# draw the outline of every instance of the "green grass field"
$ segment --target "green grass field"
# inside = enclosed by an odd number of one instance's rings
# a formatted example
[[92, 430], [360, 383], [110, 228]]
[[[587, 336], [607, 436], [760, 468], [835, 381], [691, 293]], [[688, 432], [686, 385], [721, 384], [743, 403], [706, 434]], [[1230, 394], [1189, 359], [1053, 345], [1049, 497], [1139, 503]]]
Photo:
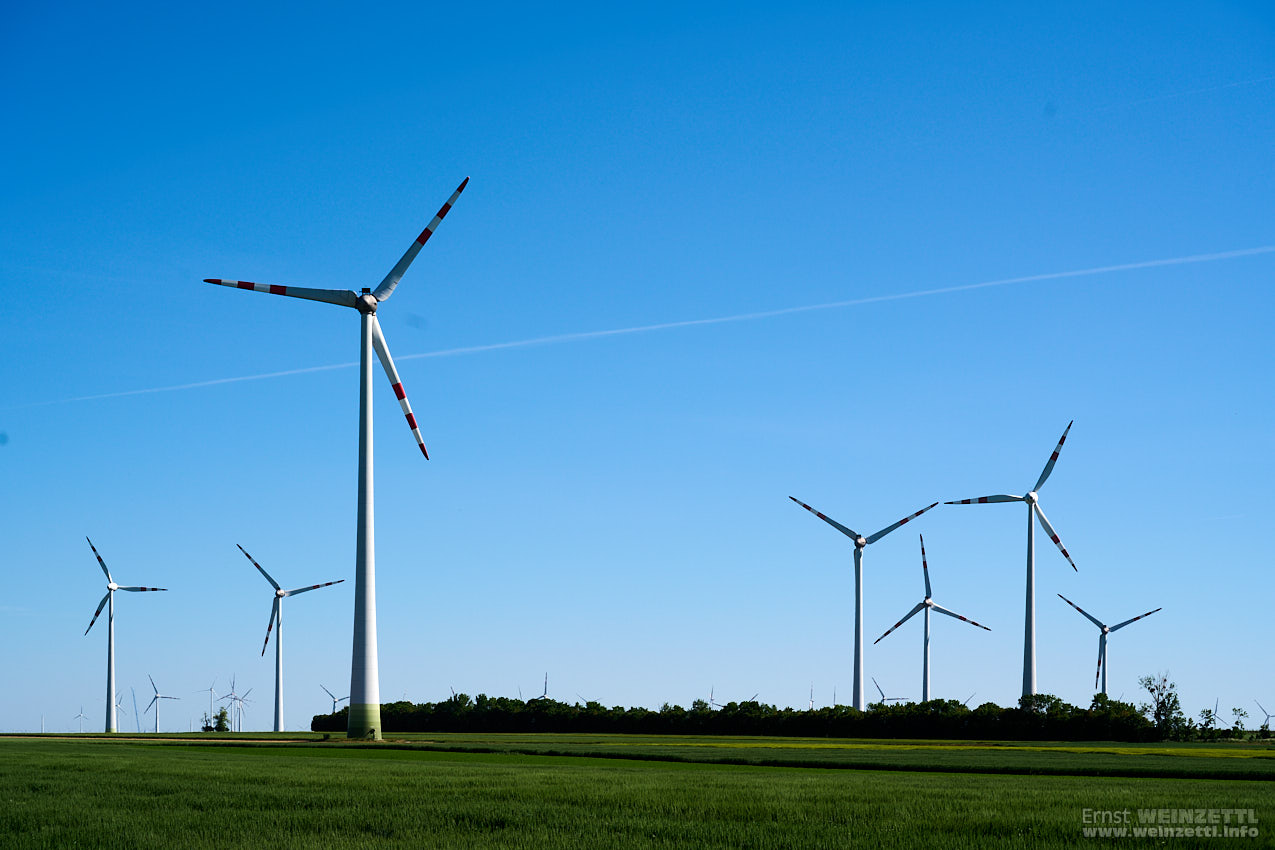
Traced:
[[[224, 848], [229, 847], [488, 847], [541, 848], [670, 847], [970, 847], [1076, 847], [1146, 843], [1147, 839], [1096, 839], [1081, 835], [1083, 809], [1213, 808], [1254, 809], [1260, 819], [1275, 817], [1271, 782], [1275, 748], [1252, 746], [1143, 746], [945, 742], [558, 735], [420, 735], [376, 745], [321, 740], [321, 735], [231, 736], [0, 738], [0, 847]], [[1166, 846], [1270, 846], [1265, 834], [1257, 839], [1170, 839]], [[807, 765], [778, 767], [741, 763], [755, 760]], [[1147, 775], [1157, 763], [1176, 778]]]

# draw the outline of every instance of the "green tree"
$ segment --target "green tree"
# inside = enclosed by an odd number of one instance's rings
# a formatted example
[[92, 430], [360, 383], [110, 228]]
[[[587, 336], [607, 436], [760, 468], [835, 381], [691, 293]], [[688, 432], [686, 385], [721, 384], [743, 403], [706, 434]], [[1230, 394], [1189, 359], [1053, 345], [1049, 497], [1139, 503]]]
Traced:
[[226, 732], [230, 730], [229, 721], [229, 717], [227, 708], [223, 706], [218, 710], [213, 719], [213, 730], [217, 732]]
[[1140, 710], [1151, 719], [1155, 726], [1158, 736], [1162, 739], [1180, 739], [1187, 730], [1187, 722], [1182, 712], [1179, 698], [1176, 691], [1176, 684], [1170, 681], [1168, 671], [1157, 674], [1144, 676], [1139, 679], [1140, 686], [1148, 692], [1152, 702], [1140, 705]]

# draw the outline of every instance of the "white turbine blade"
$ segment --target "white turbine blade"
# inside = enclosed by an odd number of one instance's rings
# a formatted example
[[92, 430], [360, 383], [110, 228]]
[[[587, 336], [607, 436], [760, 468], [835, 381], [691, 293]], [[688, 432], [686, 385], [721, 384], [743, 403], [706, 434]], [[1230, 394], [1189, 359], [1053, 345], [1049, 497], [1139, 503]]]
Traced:
[[164, 695], [159, 695], [159, 698], [164, 698], [169, 699], [178, 700], [182, 699], [180, 697]]
[[1064, 601], [1084, 616], [1101, 629], [1106, 628], [1104, 624], [1072, 602], [1061, 594], [1056, 594]]
[[1024, 501], [1024, 497], [1004, 494], [987, 496], [946, 502], [944, 504], [977, 504], [996, 503]]
[[119, 586], [116, 590], [134, 592], [164, 592], [169, 590], [165, 588], [134, 586]]
[[1138, 616], [1122, 622], [1116, 625], [1111, 627], [1110, 631], [1113, 632], [1123, 627], [1157, 612], [1163, 608], [1158, 608]]
[[240, 544], [235, 544], [245, 556], [259, 571], [266, 579], [275, 590], [281, 590], [280, 586], [264, 569], [259, 563], [255, 561], [249, 553], [248, 554]]
[[919, 535], [923, 567], [923, 573], [925, 585], [925, 595], [927, 599], [932, 597], [931, 585], [928, 573], [928, 569], [925, 552], [923, 539], [923, 535]]
[[286, 597], [296, 595], [336, 584], [344, 582], [343, 578], [342, 580], [338, 580], [291, 590], [284, 591], [283, 595]]
[[847, 527], [831, 519], [812, 507], [798, 500], [790, 495], [790, 499], [805, 509], [843, 533], [851, 539], [856, 539], [860, 536], [855, 532]]
[[1095, 691], [1098, 687], [1103, 659], [1103, 651], [1102, 637], [1100, 634], [1098, 651], [1097, 666], [1095, 676]]
[[883, 703], [887, 699], [883, 691], [873, 676], [872, 680], [880, 695]]
[[336, 701], [337, 699], [333, 693], [321, 684], [321, 688], [327, 693], [330, 698]]
[[240, 289], [244, 289], [334, 304], [349, 307], [357, 307], [359, 297], [351, 290], [333, 290], [274, 285], [227, 279], [204, 279], [204, 282]]
[[428, 460], [428, 453], [416, 420], [406, 396], [401, 380], [389, 352], [383, 333], [375, 316], [373, 314], [371, 322], [373, 348], [378, 356], [391, 383], [407, 422], [417, 443], [424, 456]]
[[152, 685], [154, 691], [158, 696], [158, 690], [153, 680], [153, 677], [148, 674], [148, 678]]
[[1036, 515], [1047, 535], [1057, 547], [1075, 571], [1079, 571], [1070, 555], [1044, 514], [1038, 502], [1032, 505]]
[[86, 535], [86, 540], [89, 544], [102, 570], [106, 576], [109, 582], [114, 582], [109, 571], [102, 558], [89, 538]]
[[932, 607], [937, 612], [942, 613], [985, 630], [991, 631], [991, 629], [973, 620], [956, 613], [935, 603]]
[[88, 628], [86, 628], [85, 634], [86, 636], [95, 623], [101, 612], [109, 600], [110, 594], [110, 590], [104, 596], [98, 606]]
[[144, 711], [144, 713], [149, 713], [151, 709], [155, 704], [158, 700], [158, 695], [156, 695], [148, 705]]
[[874, 642], [874, 645], [879, 642], [917, 613], [926, 607], [925, 602], [920, 602], [912, 609], [899, 621]]
[[448, 200], [442, 207], [372, 294], [378, 302], [387, 300], [414, 259], [455, 203], [467, 185], [470, 177], [466, 177]]
[[926, 507], [871, 535], [866, 538], [866, 543], [871, 544], [879, 540], [894, 530], [916, 518], [938, 505], [938, 501]]
[[1046, 464], [1035, 486], [1033, 487], [1033, 491], [1039, 491], [1051, 473], [1058, 458], [1071, 426], [1074, 422], [1074, 420], [1067, 425], [1055, 449]]
[[273, 601], [266, 635], [263, 644], [263, 648], [261, 654], [263, 657], [268, 644], [272, 630], [277, 618], [280, 604], [280, 599], [276, 596]]

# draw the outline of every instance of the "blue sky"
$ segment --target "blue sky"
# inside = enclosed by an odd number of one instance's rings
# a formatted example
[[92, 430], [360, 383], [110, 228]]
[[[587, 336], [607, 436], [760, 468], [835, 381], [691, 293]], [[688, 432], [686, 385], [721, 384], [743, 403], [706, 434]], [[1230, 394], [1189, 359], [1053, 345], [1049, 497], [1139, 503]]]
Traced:
[[[82, 635], [104, 587], [83, 536], [90, 535], [120, 581], [172, 589], [117, 602], [118, 684], [186, 696], [163, 725], [185, 729], [211, 680], [255, 687], [247, 725], [269, 727], [274, 662], [260, 657], [270, 590], [234, 547], [240, 542], [287, 587], [345, 577], [349, 581], [288, 604], [286, 723], [300, 729], [329, 704], [318, 684], [347, 693], [352, 609], [357, 370], [345, 367], [157, 392], [144, 391], [354, 362], [359, 338], [352, 310], [208, 286], [205, 276], [334, 288], [375, 286], [463, 176], [473, 181], [379, 315], [431, 453], [423, 462], [379, 373], [375, 409], [377, 544], [382, 699], [436, 700], [456, 691], [532, 695], [548, 670], [550, 696], [625, 705], [758, 698], [781, 706], [849, 702], [852, 593], [849, 541], [787, 501], [790, 494], [867, 533], [934, 501], [1030, 488], [1068, 420], [1077, 420], [1041, 503], [1080, 567], [1077, 574], [1038, 537], [1038, 688], [1081, 704], [1091, 697], [1097, 631], [1054, 595], [1059, 592], [1111, 623], [1162, 605], [1165, 610], [1110, 639], [1110, 692], [1134, 699], [1139, 675], [1169, 669], [1189, 708], [1275, 703], [1270, 632], [1247, 598], [1269, 595], [1272, 254], [1275, 17], [1261, 4], [966, 6], [880, 4], [454, 8], [224, 5], [216, 12], [160, 6], [11, 11], [0, 35], [6, 133], [0, 163], [0, 345], [4, 568], [2, 729], [71, 728], [80, 705], [96, 724], [103, 710], [105, 631]], [[917, 531], [925, 534], [936, 600], [993, 628], [991, 634], [945, 619], [934, 623], [933, 694], [1012, 704], [1021, 680], [1024, 532], [1021, 506], [941, 507], [868, 550], [864, 629], [870, 642], [921, 598]], [[421, 357], [465, 348], [853, 301], [1130, 264], [1142, 266], [732, 321]], [[920, 697], [920, 621], [867, 650], [867, 670], [893, 694]]]

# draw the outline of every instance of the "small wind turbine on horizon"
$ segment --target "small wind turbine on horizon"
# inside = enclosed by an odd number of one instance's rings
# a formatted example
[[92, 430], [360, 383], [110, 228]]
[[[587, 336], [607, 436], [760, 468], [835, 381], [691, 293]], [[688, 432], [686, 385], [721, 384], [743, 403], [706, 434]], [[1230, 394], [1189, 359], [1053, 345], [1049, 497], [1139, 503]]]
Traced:
[[336, 714], [338, 703], [349, 699], [349, 696], [339, 698], [323, 685], [319, 685], [332, 700], [332, 714]]
[[866, 546], [876, 542], [898, 528], [923, 514], [937, 505], [936, 502], [873, 534], [866, 537], [835, 521], [808, 505], [791, 496], [791, 500], [850, 538], [854, 542], [855, 600], [854, 652], [853, 668], [854, 690], [852, 703], [854, 708], [862, 711], [864, 707], [863, 656], [863, 552]]
[[83, 720], [88, 718], [83, 712], [82, 705], [79, 713], [71, 719], [79, 719], [79, 728], [78, 730], [81, 735], [83, 732]]
[[1033, 513], [1047, 534], [1076, 572], [1077, 567], [1040, 507], [1038, 493], [1052, 472], [1074, 420], [1067, 426], [1032, 490], [1021, 496], [1002, 494], [947, 502], [944, 504], [977, 504], [1011, 502], [1024, 502], [1027, 506], [1027, 552], [1023, 684], [1022, 696], [1027, 696], [1036, 694], [1035, 610], [1034, 577], [1035, 558]]
[[209, 693], [210, 702], [209, 706], [208, 721], [208, 725], [214, 725], [213, 712], [213, 702], [216, 697], [215, 686], [215, 678], [209, 688], [196, 691], [195, 693], [202, 693], [206, 691]]
[[871, 678], [880, 695], [882, 704], [892, 701], [901, 701], [905, 699], [904, 697], [887, 697], [879, 684], [875, 678]]
[[1264, 716], [1264, 720], [1262, 726], [1268, 727], [1270, 719], [1274, 715], [1266, 711], [1262, 705], [1255, 698], [1255, 703]]
[[544, 681], [544, 688], [542, 694], [536, 697], [530, 698], [527, 702], [541, 701], [547, 699], [547, 681], [548, 675], [546, 671]]
[[159, 692], [152, 677], [148, 674], [151, 683], [154, 691], [154, 695], [152, 700], [145, 711], [149, 712], [153, 706], [155, 713], [155, 732], [159, 733], [159, 701], [163, 699], [171, 699], [175, 700], [180, 699], [179, 697], [164, 695]]
[[276, 650], [275, 702], [274, 709], [274, 732], [284, 731], [283, 710], [283, 674], [281, 605], [282, 599], [343, 582], [343, 579], [285, 591], [241, 545], [235, 544], [274, 589], [274, 595], [271, 614], [262, 651], [262, 657], [269, 643], [272, 629], [278, 628], [275, 634]]
[[1109, 627], [1071, 601], [1061, 594], [1056, 595], [1100, 629], [1097, 666], [1095, 676], [1095, 689], [1099, 688], [1099, 680], [1101, 676], [1101, 686], [1100, 691], [1105, 697], [1107, 693], [1107, 643], [1108, 635], [1130, 624], [1162, 610], [1158, 608]]
[[923, 663], [923, 677], [922, 702], [928, 702], [930, 698], [930, 611], [934, 610], [988, 631], [989, 628], [939, 605], [933, 601], [923, 539], [919, 534], [925, 591], [925, 597], [918, 603], [899, 621], [874, 642], [874, 646], [917, 613], [924, 610]]
[[467, 176], [374, 291], [364, 287], [359, 295], [349, 290], [333, 290], [271, 285], [228, 279], [204, 279], [208, 283], [328, 303], [355, 309], [359, 312], [361, 321], [359, 448], [357, 491], [355, 602], [349, 715], [347, 735], [352, 738], [381, 737], [380, 702], [376, 622], [373, 489], [372, 390], [372, 351], [379, 357], [422, 455], [428, 460], [427, 450], [376, 316], [378, 306], [390, 297], [409, 266], [457, 200], [469, 181]]
[[163, 588], [132, 586], [121, 586], [114, 582], [110, 572], [90, 539], [85, 536], [107, 580], [107, 591], [96, 610], [85, 635], [91, 630], [104, 607], [109, 604], [108, 617], [108, 642], [105, 732], [112, 733], [117, 731], [115, 688], [115, 619], [114, 592], [118, 590], [132, 592], [140, 592], [167, 591]]

